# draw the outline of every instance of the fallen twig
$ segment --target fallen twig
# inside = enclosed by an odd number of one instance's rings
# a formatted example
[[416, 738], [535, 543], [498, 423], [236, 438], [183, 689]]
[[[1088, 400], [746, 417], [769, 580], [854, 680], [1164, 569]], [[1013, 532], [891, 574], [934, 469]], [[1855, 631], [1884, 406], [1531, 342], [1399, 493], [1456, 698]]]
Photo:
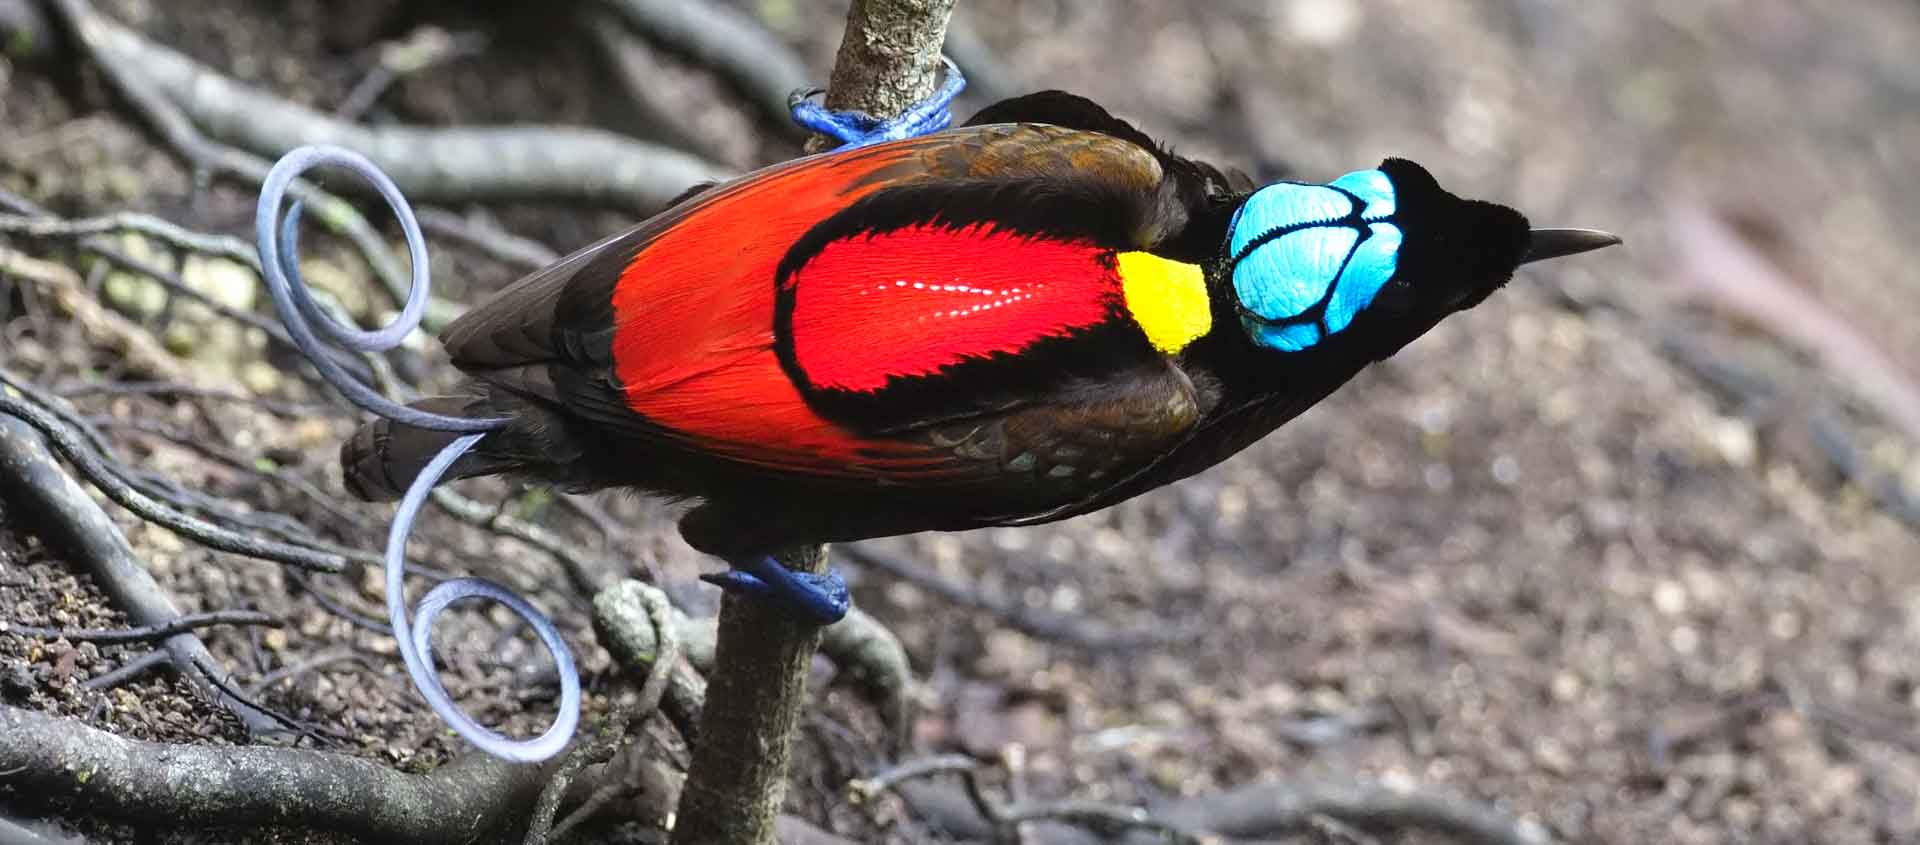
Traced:
[[988, 794], [979, 776], [987, 764], [970, 757], [948, 754], [906, 762], [849, 784], [849, 791], [856, 801], [866, 802], [886, 791], [898, 789], [914, 781], [943, 774], [960, 774], [970, 805], [984, 827], [977, 835], [990, 836], [996, 841], [1020, 841], [1019, 830], [1022, 825], [1035, 822], [1060, 822], [1107, 834], [1120, 834], [1133, 830], [1147, 831], [1177, 845], [1198, 845], [1203, 838], [1189, 827], [1160, 818], [1140, 807], [1080, 799], [1004, 802]]
[[171, 659], [171, 654], [163, 647], [145, 653], [108, 672], [82, 682], [80, 686], [84, 690], [95, 691], [113, 688], [140, 676], [157, 667], [168, 663]]
[[[251, 270], [256, 283], [262, 284], [259, 259], [254, 248], [235, 237], [195, 231], [151, 215], [124, 211], [96, 217], [64, 219], [29, 206], [28, 210], [10, 215], [0, 215], [0, 233], [9, 233], [31, 238], [76, 240], [91, 251], [100, 246], [111, 247], [114, 242], [100, 240], [101, 235], [133, 233], [143, 236], [180, 250], [229, 260]], [[202, 292], [177, 280], [172, 273], [158, 274], [135, 269], [171, 291], [191, 298], [226, 316], [243, 313], [208, 297]], [[444, 316], [458, 312], [459, 307], [443, 300], [429, 304], [429, 310]]]
[[477, 33], [451, 33], [436, 26], [421, 26], [401, 39], [384, 43], [375, 50], [375, 62], [334, 111], [334, 117], [347, 121], [357, 121], [396, 82], [403, 78], [457, 59], [478, 55], [488, 45], [485, 36]]
[[433, 501], [449, 514], [463, 522], [521, 541], [551, 556], [563, 566], [576, 591], [583, 596], [591, 596], [598, 592], [612, 576], [611, 568], [598, 556], [544, 527], [507, 513], [504, 506], [489, 507], [444, 488], [437, 488], [432, 493]]
[[883, 770], [867, 777], [854, 780], [848, 784], [849, 793], [857, 803], [865, 803], [907, 781], [943, 774], [965, 774], [974, 772], [982, 766], [982, 762], [972, 757], [956, 754], [945, 754], [911, 760]]
[[1920, 442], [1920, 382], [1844, 318], [1792, 280], [1782, 268], [1766, 258], [1723, 219], [1696, 205], [1679, 204], [1670, 209], [1668, 228], [1686, 248], [1682, 255], [1686, 272], [1682, 274], [1715, 306], [1725, 307], [1760, 324], [1776, 336], [1801, 347], [1820, 358], [1829, 370], [1916, 442]]
[[693, 118], [702, 117], [660, 84], [664, 67], [655, 50], [610, 10], [584, 7], [579, 24], [585, 38], [598, 48], [610, 89], [611, 108], [603, 122], [611, 129], [668, 146], [726, 160], [739, 160], [739, 156], [728, 151], [729, 146], [738, 147], [738, 136], [718, 137], [719, 130]]
[[[103, 510], [55, 462], [40, 434], [20, 418], [0, 416], [0, 495], [19, 516], [18, 522], [35, 526], [39, 536], [51, 546], [63, 549], [75, 562], [88, 568], [102, 592], [136, 625], [164, 625], [179, 617], [179, 612], [146, 568], [137, 560], [123, 535]], [[241, 701], [219, 692], [212, 679], [200, 670], [213, 661], [203, 642], [189, 630], [168, 636], [165, 647], [171, 663], [180, 675], [240, 718], [251, 732], [266, 733], [276, 729], [273, 722]]]
[[[296, 520], [280, 514], [235, 510], [229, 503], [187, 488], [157, 474], [135, 470], [120, 460], [90, 419], [77, 414], [63, 399], [0, 369], [0, 384], [51, 417], [53, 423], [67, 428], [73, 444], [86, 459], [69, 458], [91, 482], [97, 473], [114, 489], [124, 488], [152, 500], [144, 505], [137, 501], [121, 502], [137, 515], [216, 548], [227, 548], [220, 543], [240, 543], [251, 549], [260, 542], [269, 543], [266, 559], [284, 562], [272, 549], [306, 549], [310, 554], [334, 556], [343, 561], [377, 563], [381, 556], [322, 540]], [[242, 471], [264, 476], [251, 460], [210, 444], [197, 442], [163, 426], [114, 419], [106, 422], [135, 428], [187, 444]], [[287, 541], [286, 545], [257, 540], [221, 527], [222, 536], [200, 537], [195, 534], [205, 522], [195, 523], [189, 512], [198, 512], [222, 523], [273, 533]], [[305, 480], [273, 476], [268, 480], [290, 485], [321, 503], [322, 507], [351, 522], [352, 518]], [[148, 516], [147, 504], [158, 508], [159, 518]], [[102, 490], [112, 496], [114, 491], [103, 485]], [[56, 446], [69, 438], [57, 437]]]
[[[350, 524], [360, 517], [341, 505], [336, 497], [330, 495], [302, 476], [270, 462], [264, 470], [256, 458], [234, 450], [208, 438], [148, 419], [135, 418], [87, 417], [87, 421], [98, 427], [122, 429], [157, 438], [201, 455], [236, 472], [252, 476], [262, 484], [277, 485], [298, 494], [342, 524]], [[297, 520], [279, 514], [261, 515], [281, 524], [282, 529], [299, 528], [280, 532], [284, 538], [311, 545], [319, 541]]]
[[[1220, 837], [1264, 840], [1310, 829], [1322, 818], [1363, 830], [1404, 829], [1430, 830], [1489, 845], [1543, 845], [1552, 839], [1540, 824], [1511, 817], [1490, 806], [1463, 797], [1420, 788], [1399, 789], [1361, 781], [1313, 780], [1263, 781], [1220, 793], [1141, 807], [1076, 800], [1037, 800], [1004, 804], [986, 793], [979, 777], [986, 764], [964, 756], [944, 755], [901, 764], [849, 785], [855, 798], [864, 802], [887, 790], [898, 791], [935, 830], [951, 837], [975, 839], [1009, 836], [1012, 826], [1039, 821], [1063, 822], [1109, 835], [1131, 830], [1124, 838], [1099, 840], [1143, 844], [1152, 841], [1201, 842]], [[965, 797], [953, 795], [952, 788], [918, 781], [942, 774], [960, 774]]]
[[351, 624], [383, 636], [393, 636], [392, 627], [385, 621], [351, 610], [324, 592], [316, 588], [297, 571], [288, 571], [288, 579], [291, 584], [309, 595], [324, 609]]
[[135, 488], [48, 410], [0, 390], [0, 412], [39, 433], [92, 484], [110, 499], [148, 521], [214, 549], [324, 572], [337, 572], [344, 569], [347, 559], [342, 555], [277, 541], [248, 536], [166, 506]]
[[292, 665], [282, 667], [266, 673], [248, 687], [248, 694], [258, 697], [277, 684], [337, 663], [348, 662], [356, 663], [364, 668], [373, 669], [373, 664], [364, 656], [355, 652], [346, 650], [334, 650], [324, 652]]
[[63, 639], [74, 642], [90, 642], [112, 644], [123, 644], [163, 639], [182, 632], [223, 625], [246, 626], [283, 627], [284, 621], [272, 615], [255, 611], [227, 610], [182, 615], [162, 623], [115, 629], [61, 629], [12, 624], [0, 621], [0, 632], [44, 639]]
[[[81, 250], [118, 268], [149, 278], [173, 295], [191, 299], [218, 316], [261, 331], [272, 341], [289, 350], [294, 350], [295, 346], [283, 327], [254, 313], [233, 308], [186, 283], [178, 274], [128, 255], [111, 239], [95, 235], [80, 237], [77, 242]], [[63, 307], [69, 307], [85, 327], [96, 313], [107, 313], [111, 319], [119, 317], [92, 301], [86, 286], [71, 269], [61, 265], [42, 262], [36, 265], [25, 265], [25, 270], [40, 273], [26, 277], [62, 288], [78, 288], [79, 294], [59, 294]], [[15, 214], [40, 219], [57, 220], [57, 216], [24, 199], [0, 189], [0, 204]], [[359, 378], [366, 379], [373, 373], [366, 361], [331, 349], [329, 357]], [[102, 320], [103, 330], [123, 331]], [[195, 385], [196, 389], [215, 390], [215, 386]], [[137, 351], [140, 356], [136, 361], [147, 361], [146, 353]], [[9, 271], [23, 272], [18, 267], [8, 266]], [[191, 383], [190, 378], [170, 380]]]
[[11, 233], [30, 237], [73, 239], [102, 234], [137, 233], [181, 249], [225, 258], [258, 270], [258, 261], [250, 246], [236, 238], [193, 231], [145, 213], [123, 211], [97, 217], [70, 219], [28, 214], [0, 215], [0, 233]]
[[1141, 807], [1082, 799], [1024, 802], [1006, 806], [1000, 810], [997, 827], [1014, 828], [1026, 823], [1046, 821], [1060, 822], [1080, 826], [1100, 834], [1115, 835], [1131, 832], [1178, 845], [1201, 845], [1208, 837], [1194, 829], [1158, 817]]
[[1860, 426], [1851, 423], [1839, 400], [1815, 394], [1797, 396], [1792, 407], [1785, 404], [1787, 389], [1766, 371], [1741, 363], [1694, 332], [1675, 331], [1662, 336], [1660, 346], [1667, 359], [1694, 375], [1760, 423], [1779, 423], [1785, 419], [1784, 409], [1797, 417], [1813, 449], [1838, 476], [1869, 494], [1879, 507], [1911, 526], [1920, 529], [1920, 490], [1908, 483], [1897, 470], [1876, 466], [1868, 449], [1861, 444]]
[[941, 577], [901, 559], [861, 544], [850, 544], [842, 547], [842, 554], [856, 563], [884, 571], [890, 576], [908, 582], [944, 600], [988, 613], [1002, 620], [1016, 630], [1040, 640], [1060, 643], [1092, 651], [1120, 651], [1164, 645], [1179, 640], [1185, 634], [1163, 630], [1120, 630], [1068, 616], [1037, 611], [1015, 603], [993, 597]]
[[526, 271], [539, 270], [557, 261], [561, 256], [540, 242], [519, 236], [491, 224], [482, 224], [441, 208], [426, 207], [417, 209], [417, 217], [423, 229], [427, 232], [478, 250], [498, 261]]
[[251, 694], [240, 690], [235, 684], [230, 673], [225, 672], [207, 660], [196, 660], [196, 666], [204, 676], [227, 700], [236, 702], [248, 710], [264, 716], [298, 737], [318, 740], [322, 737], [340, 742], [350, 741], [352, 737], [345, 732], [322, 725], [302, 721], [272, 709], [254, 700]]
[[42, 287], [52, 294], [60, 309], [68, 313], [87, 335], [99, 346], [117, 353], [134, 369], [148, 376], [192, 384], [206, 384], [205, 378], [166, 351], [151, 333], [103, 306], [87, 292], [84, 280], [68, 266], [38, 259], [0, 245], [0, 273]]

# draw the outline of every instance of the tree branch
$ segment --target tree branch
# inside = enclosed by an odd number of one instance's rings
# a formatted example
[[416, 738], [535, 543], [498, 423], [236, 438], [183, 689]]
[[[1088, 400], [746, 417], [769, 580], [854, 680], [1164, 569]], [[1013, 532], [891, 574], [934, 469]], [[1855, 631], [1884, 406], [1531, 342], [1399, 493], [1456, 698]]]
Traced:
[[[941, 64], [940, 57], [955, 0], [854, 0], [824, 103], [831, 110], [858, 110], [881, 118], [897, 115], [932, 93]], [[813, 152], [824, 147], [825, 138], [810, 139], [808, 149]]]
[[[673, 840], [676, 845], [721, 844], [765, 845], [774, 841], [776, 819], [784, 798], [792, 738], [804, 700], [808, 663], [822, 634], [771, 603], [729, 594], [724, 598], [720, 615], [716, 664]], [[939, 53], [954, 0], [854, 0], [826, 102], [833, 108], [858, 108], [874, 115], [895, 116], [934, 91]], [[820, 572], [826, 567], [825, 545], [786, 550], [777, 556], [795, 571]]]
[[[675, 845], [771, 845], [774, 841], [774, 825], [784, 798], [793, 737], [806, 696], [807, 670], [822, 631], [775, 603], [729, 593], [723, 598], [714, 671], [709, 680], [709, 691], [672, 841]], [[780, 563], [798, 572], [822, 572], [825, 568], [825, 545], [790, 549], [778, 555]]]

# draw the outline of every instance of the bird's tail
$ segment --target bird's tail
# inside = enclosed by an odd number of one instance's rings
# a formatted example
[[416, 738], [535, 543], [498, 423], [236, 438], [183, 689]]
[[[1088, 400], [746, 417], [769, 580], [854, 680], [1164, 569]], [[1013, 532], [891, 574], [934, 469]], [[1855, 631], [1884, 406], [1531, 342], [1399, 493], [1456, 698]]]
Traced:
[[[398, 499], [436, 454], [459, 437], [459, 433], [428, 430], [399, 424], [383, 418], [362, 425], [341, 447], [340, 460], [346, 490], [366, 501], [392, 501]], [[516, 462], [488, 449], [488, 441], [484, 440], [449, 469], [443, 479], [448, 480], [506, 472], [515, 468]], [[471, 397], [435, 397], [411, 403], [411, 408], [448, 416], [486, 416], [485, 402]]]

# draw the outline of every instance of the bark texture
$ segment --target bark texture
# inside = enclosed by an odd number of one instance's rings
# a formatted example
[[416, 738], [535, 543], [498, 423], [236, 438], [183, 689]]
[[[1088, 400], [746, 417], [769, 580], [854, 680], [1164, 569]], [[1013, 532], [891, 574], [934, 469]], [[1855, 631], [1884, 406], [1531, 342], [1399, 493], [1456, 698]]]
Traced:
[[[893, 117], [934, 92], [939, 77], [940, 55], [956, 0], [854, 0], [826, 95], [825, 106], [835, 110], [856, 110], [880, 117]], [[826, 140], [818, 137], [809, 140], [809, 152], [825, 149]]]
[[[714, 670], [711, 674], [692, 763], [677, 815], [673, 845], [769, 845], [775, 841], [775, 826], [785, 795], [792, 739], [805, 699], [809, 664], [822, 630], [796, 618], [789, 610], [766, 601], [729, 594], [723, 601]], [[826, 545], [790, 549], [776, 557], [794, 571], [819, 572], [825, 569]]]

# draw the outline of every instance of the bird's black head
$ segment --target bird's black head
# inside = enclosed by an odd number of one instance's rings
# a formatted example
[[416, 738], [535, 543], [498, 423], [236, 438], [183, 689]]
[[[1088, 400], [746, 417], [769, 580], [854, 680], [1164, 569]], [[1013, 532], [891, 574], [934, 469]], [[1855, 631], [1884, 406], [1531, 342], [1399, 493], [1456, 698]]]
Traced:
[[1619, 241], [1614, 236], [1590, 230], [1531, 230], [1524, 215], [1495, 203], [1462, 199], [1444, 190], [1423, 167], [1403, 159], [1387, 159], [1378, 169], [1351, 173], [1324, 185], [1284, 182], [1266, 186], [1249, 195], [1229, 223], [1225, 267], [1243, 329], [1256, 345], [1285, 352], [1307, 351], [1359, 323], [1382, 329], [1402, 328], [1403, 337], [1384, 337], [1388, 354], [1447, 315], [1474, 306], [1508, 281], [1521, 263], [1599, 248]]

